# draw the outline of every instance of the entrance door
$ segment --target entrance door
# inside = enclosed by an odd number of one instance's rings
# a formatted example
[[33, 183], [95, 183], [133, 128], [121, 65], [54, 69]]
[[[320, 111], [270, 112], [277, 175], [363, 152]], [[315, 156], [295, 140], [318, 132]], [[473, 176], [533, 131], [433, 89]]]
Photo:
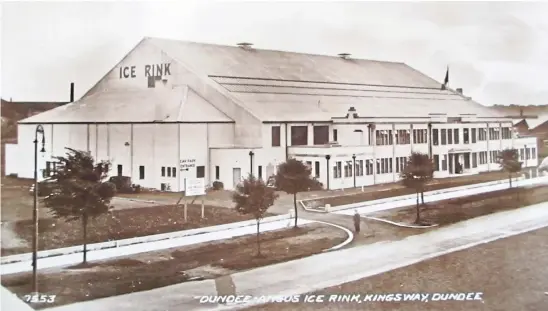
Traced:
[[233, 187], [236, 188], [237, 186], [241, 181], [241, 168], [233, 168]]

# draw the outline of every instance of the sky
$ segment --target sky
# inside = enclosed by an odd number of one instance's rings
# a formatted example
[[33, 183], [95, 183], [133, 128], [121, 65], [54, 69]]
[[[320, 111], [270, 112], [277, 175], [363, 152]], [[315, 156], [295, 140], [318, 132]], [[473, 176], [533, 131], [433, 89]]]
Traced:
[[3, 2], [1, 10], [1, 71], [0, 94], [4, 99], [18, 101], [69, 101], [69, 84], [74, 81], [76, 99], [81, 96], [115, 65], [145, 36], [234, 45], [238, 42], [252, 42], [255, 48], [260, 48], [330, 55], [347, 52], [358, 58], [404, 62], [439, 81], [443, 81], [447, 65], [450, 69], [450, 88], [463, 88], [465, 94], [485, 105], [533, 105], [548, 104], [548, 2], [390, 2], [236, 1], [203, 1], [145, 2], [132, 1], [100, 2]]

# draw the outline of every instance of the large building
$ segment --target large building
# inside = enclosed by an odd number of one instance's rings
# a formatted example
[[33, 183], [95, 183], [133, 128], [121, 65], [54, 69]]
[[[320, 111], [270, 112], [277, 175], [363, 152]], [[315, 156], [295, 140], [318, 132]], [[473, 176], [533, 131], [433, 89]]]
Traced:
[[460, 89], [454, 91], [403, 63], [355, 59], [346, 54], [327, 56], [255, 49], [249, 44], [225, 46], [151, 38], [144, 38], [134, 49], [79, 100], [19, 122], [18, 145], [11, 147], [7, 170], [25, 178], [33, 177], [33, 143], [36, 126], [41, 123], [45, 129], [46, 151], [40, 158], [39, 168], [46, 174], [53, 168], [52, 157], [65, 154], [65, 147], [89, 151], [96, 159], [112, 161], [112, 175], [130, 176], [134, 183], [146, 187], [176, 191], [184, 190], [186, 178], [205, 178], [207, 184], [220, 180], [226, 189], [233, 189], [249, 172], [266, 180], [275, 173], [277, 165], [292, 156], [309, 164], [313, 175], [329, 189], [363, 186], [396, 181], [406, 159], [412, 151], [428, 153], [435, 162], [437, 178], [499, 169], [496, 159], [497, 152], [508, 147], [524, 148], [530, 156], [526, 166], [536, 166], [536, 139], [527, 137], [516, 137], [511, 120], [465, 96]]

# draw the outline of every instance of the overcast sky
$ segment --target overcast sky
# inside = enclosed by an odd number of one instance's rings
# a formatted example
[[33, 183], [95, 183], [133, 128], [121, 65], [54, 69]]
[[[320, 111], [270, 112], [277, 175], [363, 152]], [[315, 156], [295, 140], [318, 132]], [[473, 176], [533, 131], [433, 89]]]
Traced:
[[444, 80], [446, 65], [450, 65], [450, 87], [463, 87], [465, 93], [484, 104], [548, 104], [548, 3], [536, 2], [424, 2], [420, 3], [356, 2], [216, 2], [201, 1], [161, 2], [15, 2], [2, 4], [1, 63], [1, 94], [3, 98], [21, 101], [63, 101], [69, 99], [69, 82], [75, 82], [77, 99], [124, 56], [143, 36], [152, 36], [231, 45], [243, 41], [252, 42], [256, 48], [262, 48], [335, 55], [342, 52], [349, 52], [355, 57], [380, 60], [403, 61], [439, 81]]

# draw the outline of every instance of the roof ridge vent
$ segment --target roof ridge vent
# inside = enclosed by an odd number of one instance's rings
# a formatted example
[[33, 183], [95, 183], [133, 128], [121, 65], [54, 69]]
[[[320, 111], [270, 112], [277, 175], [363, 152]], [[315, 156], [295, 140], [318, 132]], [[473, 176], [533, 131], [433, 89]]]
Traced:
[[250, 49], [253, 45], [253, 43], [245, 42], [239, 42], [241, 43], [237, 43], [237, 47], [238, 46], [244, 49]]
[[347, 59], [352, 55], [349, 53], [341, 53], [337, 55], [339, 56], [339, 57], [343, 59]]

